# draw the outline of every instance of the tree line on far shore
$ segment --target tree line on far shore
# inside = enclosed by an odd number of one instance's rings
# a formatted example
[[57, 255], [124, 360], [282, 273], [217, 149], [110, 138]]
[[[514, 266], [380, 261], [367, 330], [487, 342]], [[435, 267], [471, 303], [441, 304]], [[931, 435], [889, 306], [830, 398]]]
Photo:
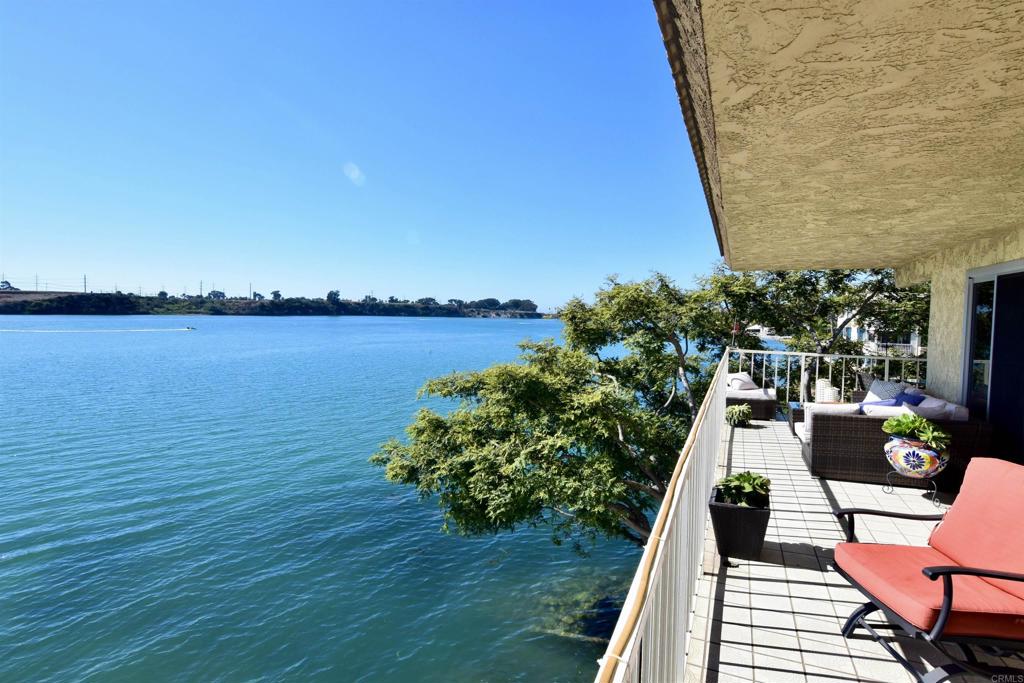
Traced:
[[270, 291], [269, 297], [254, 291], [251, 297], [229, 297], [221, 290], [213, 290], [203, 295], [171, 295], [162, 290], [155, 296], [140, 296], [130, 293], [74, 293], [56, 294], [50, 298], [0, 301], [0, 312], [9, 314], [189, 314], [230, 315], [361, 315], [459, 317], [507, 317], [538, 318], [537, 305], [529, 299], [510, 299], [504, 302], [494, 298], [475, 300], [448, 299], [444, 304], [431, 296], [410, 300], [392, 296], [382, 299], [369, 294], [358, 300], [343, 299], [338, 290], [330, 290], [324, 298], [284, 297], [279, 290]]

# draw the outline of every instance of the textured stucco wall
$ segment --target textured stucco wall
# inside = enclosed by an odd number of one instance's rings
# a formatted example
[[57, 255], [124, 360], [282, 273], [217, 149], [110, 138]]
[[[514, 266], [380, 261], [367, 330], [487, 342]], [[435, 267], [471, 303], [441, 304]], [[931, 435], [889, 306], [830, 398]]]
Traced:
[[[1024, 213], [1024, 5], [1022, 0], [821, 0], [787, 3], [776, 0], [701, 0], [700, 5], [714, 125], [713, 139], [721, 181], [722, 230], [729, 263], [734, 269], [886, 266], [903, 259], [905, 254], [956, 247], [961, 241], [993, 236], [1016, 227]], [[698, 55], [686, 67], [699, 80], [702, 59]], [[694, 1], [674, 0], [685, 13]]]
[[949, 400], [961, 400], [964, 356], [964, 330], [966, 311], [965, 295], [969, 270], [1024, 258], [1024, 226], [992, 238], [961, 242], [960, 246], [945, 250], [897, 268], [897, 279], [900, 284], [931, 281], [931, 306], [927, 349], [928, 365], [928, 384], [930, 392]]

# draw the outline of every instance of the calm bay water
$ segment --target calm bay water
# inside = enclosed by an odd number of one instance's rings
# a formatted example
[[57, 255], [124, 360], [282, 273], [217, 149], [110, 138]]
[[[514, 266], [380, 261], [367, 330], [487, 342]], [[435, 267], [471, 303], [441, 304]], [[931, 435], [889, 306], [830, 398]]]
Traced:
[[0, 577], [0, 681], [580, 681], [592, 678], [602, 645], [558, 634], [564, 600], [629, 578], [638, 553], [623, 544], [600, 544], [588, 559], [552, 545], [543, 530], [473, 540], [442, 534], [435, 501], [419, 501], [413, 490], [389, 484], [367, 460], [381, 441], [400, 434], [417, 407], [415, 391], [428, 377], [515, 358], [519, 339], [558, 336], [558, 321], [369, 318], [61, 317], [0, 316]]

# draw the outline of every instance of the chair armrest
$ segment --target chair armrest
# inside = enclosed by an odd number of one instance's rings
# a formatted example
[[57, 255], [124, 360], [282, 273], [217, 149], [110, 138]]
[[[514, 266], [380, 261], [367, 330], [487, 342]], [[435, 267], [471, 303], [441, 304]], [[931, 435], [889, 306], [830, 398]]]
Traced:
[[914, 514], [857, 508], [844, 508], [834, 511], [834, 515], [841, 520], [847, 516], [847, 521], [846, 538], [847, 542], [855, 542], [854, 534], [855, 530], [855, 514], [879, 516], [902, 519], [926, 521], [942, 521], [944, 514], [936, 514], [918, 515]]
[[931, 566], [922, 569], [922, 573], [928, 578], [934, 581], [943, 576], [959, 575], [963, 575], [1014, 581], [1019, 581], [1024, 582], [1024, 574], [1020, 574], [1009, 572], [979, 568], [958, 566]]
[[932, 566], [922, 568], [922, 573], [928, 578], [933, 581], [941, 577], [943, 581], [943, 599], [939, 614], [933, 627], [926, 637], [933, 642], [941, 639], [942, 633], [952, 610], [953, 598], [953, 583], [952, 576], [957, 575], [963, 575], [1024, 582], [1024, 574], [1020, 574], [996, 570], [959, 566]]

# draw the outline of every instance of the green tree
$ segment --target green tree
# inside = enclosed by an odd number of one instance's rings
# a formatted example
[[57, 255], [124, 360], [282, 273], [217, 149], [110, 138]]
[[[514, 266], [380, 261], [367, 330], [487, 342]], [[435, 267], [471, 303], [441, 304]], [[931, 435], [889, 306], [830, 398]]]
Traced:
[[273, 290], [271, 293], [271, 297], [273, 301], [280, 301], [282, 298], [281, 292], [278, 290]]
[[482, 534], [514, 529], [522, 525], [551, 527], [554, 540], [581, 543], [598, 535], [623, 538], [643, 546], [650, 534], [650, 514], [662, 500], [675, 462], [708, 381], [707, 368], [693, 349], [700, 343], [719, 346], [724, 340], [703, 340], [703, 308], [661, 274], [640, 283], [620, 283], [614, 280], [597, 293], [594, 305], [575, 298], [562, 310], [564, 344], [524, 341], [522, 362], [500, 364], [479, 372], [457, 373], [429, 381], [420, 396], [450, 399], [457, 405], [447, 415], [424, 407], [407, 430], [409, 441], [390, 440], [372, 458], [393, 482], [414, 485], [423, 496], [437, 495], [446, 525], [464, 534]]
[[927, 287], [900, 288], [896, 286], [894, 272], [890, 269], [834, 270], [766, 271], [755, 274], [761, 284], [764, 299], [763, 322], [772, 325], [779, 331], [793, 335], [793, 349], [824, 353], [860, 351], [859, 345], [851, 347], [843, 336], [843, 330], [854, 319], [874, 325], [884, 334], [901, 335], [917, 330], [926, 333], [929, 307]]
[[227, 298], [224, 292], [219, 290], [211, 290], [207, 295], [208, 299], [221, 301]]
[[327, 294], [326, 298], [327, 302], [335, 306], [339, 304], [341, 300], [339, 290], [330, 290]]
[[252, 296], [253, 300], [257, 301], [261, 301], [265, 299], [264, 295], [258, 292], [253, 292]]
[[[863, 353], [863, 343], [843, 337], [843, 330], [855, 319], [864, 324], [875, 326], [877, 331], [885, 335], [908, 334], [916, 329], [926, 336], [929, 305], [928, 287], [900, 288], [896, 286], [894, 272], [890, 269], [857, 270], [762, 271], [752, 274], [759, 283], [763, 305], [760, 312], [760, 322], [773, 326], [780, 333], [793, 335], [788, 345], [791, 350], [854, 355]], [[800, 395], [802, 400], [808, 400], [811, 368], [807, 366], [800, 376]]]
[[157, 297], [162, 300], [166, 300], [168, 297], [168, 292], [162, 290], [158, 292]]
[[473, 309], [496, 310], [500, 307], [501, 303], [497, 298], [486, 298], [485, 299], [468, 302], [466, 306]]
[[501, 310], [508, 310], [534, 312], [537, 310], [537, 306], [532, 300], [511, 299], [499, 305]]
[[432, 297], [425, 297], [417, 300], [416, 299], [416, 303], [421, 305], [428, 306], [435, 306], [439, 305], [438, 301]]

